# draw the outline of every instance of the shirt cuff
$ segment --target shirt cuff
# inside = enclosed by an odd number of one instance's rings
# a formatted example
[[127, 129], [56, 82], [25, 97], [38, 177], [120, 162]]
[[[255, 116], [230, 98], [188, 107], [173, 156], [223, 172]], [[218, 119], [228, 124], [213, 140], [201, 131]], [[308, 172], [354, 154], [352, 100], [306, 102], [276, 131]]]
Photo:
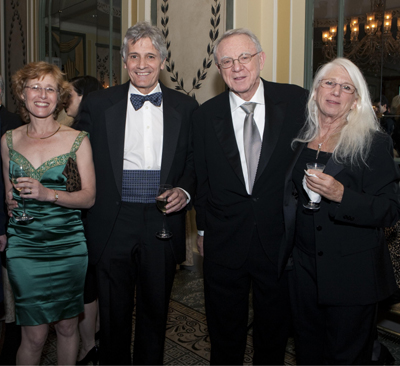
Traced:
[[197, 232], [199, 236], [204, 236], [204, 230], [198, 230]]
[[189, 203], [191, 199], [191, 197], [189, 193], [182, 188], [178, 187], [176, 188], [178, 188], [184, 192], [188, 198], [186, 204], [190, 204]]

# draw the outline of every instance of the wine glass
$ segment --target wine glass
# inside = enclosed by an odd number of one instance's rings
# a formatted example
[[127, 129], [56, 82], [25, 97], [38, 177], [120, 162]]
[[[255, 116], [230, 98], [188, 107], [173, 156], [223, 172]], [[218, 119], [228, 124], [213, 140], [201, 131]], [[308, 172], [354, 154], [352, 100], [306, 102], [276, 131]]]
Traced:
[[[321, 163], [313, 162], [312, 163], [308, 163], [306, 164], [307, 170], [311, 169], [323, 172], [325, 168], [325, 165]], [[320, 204], [310, 199], [310, 201], [306, 204], [303, 205], [303, 208], [304, 207], [311, 210], [319, 210], [320, 206]], [[315, 195], [319, 196], [318, 194], [312, 191], [311, 192]]]
[[163, 214], [163, 227], [161, 231], [157, 231], [155, 236], [161, 239], [168, 239], [172, 237], [172, 232], [167, 229], [166, 220], [166, 206], [168, 203], [167, 198], [168, 200], [168, 195], [163, 198], [158, 197], [173, 188], [171, 185], [166, 184], [162, 184], [159, 186], [158, 193], [156, 199], [156, 203], [157, 207]]
[[[17, 189], [16, 184], [18, 184], [17, 178], [24, 177], [29, 177], [28, 171], [27, 173], [22, 166], [14, 165], [12, 169], [11, 176], [12, 174], [12, 182], [14, 187], [17, 191], [21, 192], [22, 188], [18, 188]], [[23, 211], [21, 216], [15, 216], [14, 214], [14, 218], [16, 221], [27, 222], [32, 221], [33, 217], [27, 214], [25, 210], [25, 201], [24, 197], [21, 197], [23, 204]]]

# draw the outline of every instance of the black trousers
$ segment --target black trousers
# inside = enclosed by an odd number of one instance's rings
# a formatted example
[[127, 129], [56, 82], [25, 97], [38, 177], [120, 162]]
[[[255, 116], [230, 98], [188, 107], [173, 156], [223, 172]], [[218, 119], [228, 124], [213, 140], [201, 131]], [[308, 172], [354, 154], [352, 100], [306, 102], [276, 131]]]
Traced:
[[160, 240], [155, 237], [155, 232], [162, 228], [162, 215], [156, 208], [155, 204], [122, 203], [118, 217], [104, 252], [97, 266], [100, 315], [100, 363], [106, 365], [126, 365], [132, 363], [131, 357], [132, 315], [136, 290], [136, 316], [133, 363], [140, 365], [154, 365], [163, 363], [163, 356], [168, 306], [176, 267], [176, 263], [169, 240]]
[[254, 365], [283, 365], [290, 323], [290, 309], [287, 272], [278, 280], [277, 265], [271, 263], [265, 253], [257, 236], [254, 234], [247, 260], [241, 268], [235, 269], [227, 268], [214, 263], [206, 258], [204, 262], [204, 272], [205, 302], [208, 328], [211, 344], [211, 356], [210, 363], [214, 365], [242, 365], [244, 360], [247, 336], [247, 329], [249, 305], [249, 294], [251, 287], [253, 292], [253, 300], [254, 318], [253, 325]]
[[290, 274], [290, 291], [294, 324], [295, 340], [296, 364], [301, 365], [335, 365], [370, 364], [371, 360], [376, 322], [377, 304], [353, 306], [341, 306], [319, 305], [318, 300], [318, 293], [315, 258], [310, 256], [295, 248], [293, 253], [294, 267]]

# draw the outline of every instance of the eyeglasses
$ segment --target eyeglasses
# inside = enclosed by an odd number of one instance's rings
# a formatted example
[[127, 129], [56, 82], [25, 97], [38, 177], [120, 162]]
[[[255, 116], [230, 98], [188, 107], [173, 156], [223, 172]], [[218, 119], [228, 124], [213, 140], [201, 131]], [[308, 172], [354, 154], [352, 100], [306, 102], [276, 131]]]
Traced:
[[319, 81], [321, 87], [329, 89], [333, 89], [337, 86], [335, 85], [339, 85], [341, 90], [345, 93], [350, 94], [352, 94], [357, 90], [355, 86], [351, 84], [345, 83], [342, 84], [338, 83], [331, 79], [323, 79]]
[[56, 89], [52, 87], [48, 87], [44, 88], [45, 87], [40, 87], [39, 85], [35, 85], [29, 86], [28, 85], [24, 87], [30, 89], [33, 93], [40, 94], [42, 94], [43, 90], [48, 94], [53, 94], [57, 92], [57, 90]]
[[225, 69], [231, 68], [234, 64], [234, 60], [235, 62], [236, 60], [241, 64], [247, 64], [251, 61], [253, 57], [261, 52], [261, 51], [254, 54], [244, 53], [241, 55], [236, 59], [235, 59], [228, 57], [223, 58], [219, 64], [216, 65], [220, 67], [222, 68]]

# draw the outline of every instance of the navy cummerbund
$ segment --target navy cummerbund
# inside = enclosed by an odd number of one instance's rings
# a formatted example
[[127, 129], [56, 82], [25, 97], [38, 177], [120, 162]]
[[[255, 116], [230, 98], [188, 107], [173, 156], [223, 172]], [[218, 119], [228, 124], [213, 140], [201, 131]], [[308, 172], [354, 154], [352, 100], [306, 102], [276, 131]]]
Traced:
[[155, 198], [157, 195], [160, 183], [160, 170], [123, 170], [122, 193], [122, 201], [126, 202], [139, 203], [155, 203]]

